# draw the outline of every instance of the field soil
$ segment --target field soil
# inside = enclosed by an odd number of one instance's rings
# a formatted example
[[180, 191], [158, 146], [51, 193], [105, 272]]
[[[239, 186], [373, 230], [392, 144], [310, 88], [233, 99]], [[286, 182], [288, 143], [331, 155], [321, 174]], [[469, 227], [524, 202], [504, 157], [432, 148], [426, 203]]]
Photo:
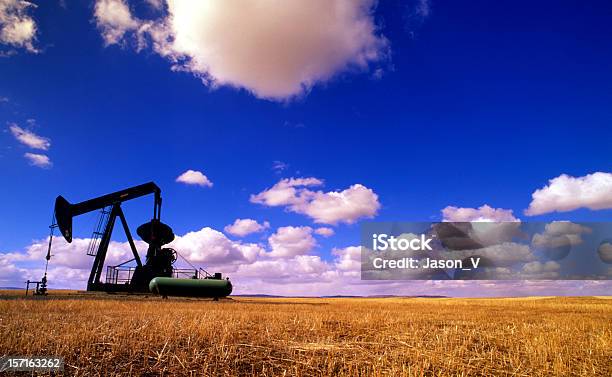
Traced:
[[235, 298], [218, 302], [206, 300], [173, 299], [163, 300], [157, 297], [79, 294], [75, 292], [53, 292], [46, 298], [26, 298], [7, 291], [0, 293], [0, 355], [61, 356], [66, 359], [65, 375], [202, 376], [264, 375], [269, 376], [605, 376], [612, 376], [612, 300], [607, 297], [464, 299], [398, 298]]

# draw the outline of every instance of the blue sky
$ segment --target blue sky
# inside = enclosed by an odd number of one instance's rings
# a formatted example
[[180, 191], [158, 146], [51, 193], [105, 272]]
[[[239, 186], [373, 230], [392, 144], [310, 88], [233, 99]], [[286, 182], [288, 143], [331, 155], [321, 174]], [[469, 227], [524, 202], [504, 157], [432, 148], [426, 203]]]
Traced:
[[[592, 209], [579, 200], [573, 210], [525, 216], [534, 192], [563, 174], [580, 179], [596, 172], [611, 172], [610, 146], [612, 138], [612, 49], [610, 45], [612, 6], [609, 2], [550, 1], [524, 2], [383, 1], [376, 5], [363, 0], [364, 8], [355, 11], [374, 27], [361, 48], [376, 50], [377, 55], [358, 65], [355, 51], [333, 45], [318, 53], [324, 64], [331, 51], [347, 50], [344, 61], [310, 78], [305, 90], [271, 99], [267, 94], [268, 70], [261, 74], [264, 84], [241, 83], [241, 75], [207, 71], [209, 83], [203, 83], [201, 69], [172, 70], [172, 57], [155, 50], [150, 34], [139, 51], [137, 30], [148, 21], [163, 18], [167, 8], [158, 9], [144, 1], [126, 3], [133, 21], [121, 24], [103, 15], [97, 3], [46, 1], [18, 12], [36, 23], [36, 33], [29, 39], [0, 42], [0, 128], [0, 169], [2, 176], [0, 230], [0, 253], [23, 252], [34, 241], [46, 237], [54, 199], [60, 193], [73, 202], [153, 180], [162, 188], [164, 200], [162, 215], [178, 236], [207, 227], [221, 231], [238, 218], [271, 223], [265, 231], [230, 240], [264, 244], [280, 226], [333, 227], [335, 236], [316, 237], [317, 246], [308, 253], [331, 263], [335, 257], [330, 250], [359, 244], [359, 216], [355, 223], [315, 224], [315, 218], [284, 207], [253, 203], [249, 197], [272, 187], [283, 178], [316, 177], [325, 184], [307, 189], [341, 192], [358, 183], [377, 195], [376, 221], [439, 221], [446, 206], [478, 208], [484, 205], [512, 211], [521, 220], [609, 221], [612, 212], [605, 197]], [[149, 219], [150, 198], [124, 205], [132, 228]], [[38, 150], [16, 140], [11, 124], [50, 140], [48, 150]], [[188, 169], [200, 171], [214, 184], [209, 187], [176, 183], [176, 178]], [[75, 220], [76, 237], [89, 238], [94, 216]], [[45, 168], [30, 165], [24, 153], [46, 154], [53, 165]], [[254, 46], [265, 43], [245, 32], [243, 45]], [[109, 43], [109, 29], [123, 25], [122, 35]], [[257, 72], [256, 60], [240, 68]], [[287, 166], [280, 171], [273, 169], [276, 160]], [[266, 22], [255, 17], [248, 22]]]

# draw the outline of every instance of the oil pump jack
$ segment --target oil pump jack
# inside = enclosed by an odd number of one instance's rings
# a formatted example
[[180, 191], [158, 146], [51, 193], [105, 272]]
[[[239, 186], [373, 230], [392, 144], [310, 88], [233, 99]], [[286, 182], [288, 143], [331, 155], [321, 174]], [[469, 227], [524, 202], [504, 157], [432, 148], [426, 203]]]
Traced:
[[[232, 287], [228, 279], [223, 280], [221, 273], [211, 274], [190, 264], [193, 269], [175, 269], [173, 265], [178, 255], [174, 249], [163, 246], [173, 241], [175, 236], [171, 228], [160, 221], [162, 200], [160, 188], [154, 182], [150, 182], [74, 204], [70, 203], [61, 195], [56, 198], [54, 210], [55, 223], [52, 225], [52, 229], [57, 226], [67, 243], [72, 243], [72, 221], [74, 217], [97, 210], [101, 210], [102, 215], [93, 236], [87, 253], [95, 257], [87, 284], [87, 291], [126, 292], [144, 292], [151, 291], [158, 294], [178, 296], [225, 297], [231, 293]], [[143, 224], [137, 228], [137, 233], [148, 246], [144, 265], [137, 250], [121, 206], [124, 202], [150, 194], [154, 196], [153, 216], [150, 222]], [[134, 258], [115, 266], [107, 266], [106, 281], [102, 282], [102, 274], [114, 226], [118, 217], [121, 222]], [[49, 240], [49, 250], [46, 257], [48, 263], [51, 256], [52, 235]], [[135, 262], [135, 268], [124, 266], [131, 262]], [[180, 274], [186, 274], [190, 279], [180, 279]], [[45, 272], [44, 283], [46, 289], [46, 274]]]

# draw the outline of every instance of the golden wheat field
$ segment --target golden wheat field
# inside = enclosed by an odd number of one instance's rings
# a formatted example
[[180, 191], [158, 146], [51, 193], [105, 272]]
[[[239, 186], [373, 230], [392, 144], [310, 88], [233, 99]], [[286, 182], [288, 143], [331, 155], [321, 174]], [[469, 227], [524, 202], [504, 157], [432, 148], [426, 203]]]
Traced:
[[612, 376], [612, 300], [605, 297], [556, 298], [470, 299], [381, 298], [355, 299], [257, 298], [239, 297], [218, 302], [198, 300], [66, 294], [54, 294], [42, 299], [9, 297], [5, 291], [0, 300], [0, 355], [52, 355], [66, 358], [66, 375], [234, 376], [239, 375], [293, 376], [584, 376]]

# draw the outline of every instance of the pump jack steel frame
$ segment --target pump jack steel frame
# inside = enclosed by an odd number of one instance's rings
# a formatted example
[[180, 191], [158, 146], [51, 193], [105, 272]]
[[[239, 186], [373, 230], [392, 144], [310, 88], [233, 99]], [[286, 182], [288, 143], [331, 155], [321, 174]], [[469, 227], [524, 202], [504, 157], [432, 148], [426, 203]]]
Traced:
[[101, 281], [102, 272], [115, 223], [117, 216], [120, 219], [126, 236], [135, 260], [138, 267], [142, 267], [142, 263], [139, 255], [137, 251], [128, 225], [124, 214], [121, 208], [120, 202], [113, 204], [107, 223], [94, 260], [87, 285], [87, 291], [96, 291], [105, 290], [105, 286]]
[[[121, 205], [123, 202], [141, 197], [150, 194], [154, 194], [153, 222], [160, 223], [161, 207], [162, 202], [160, 189], [153, 181], [144, 184], [74, 204], [69, 203], [64, 197], [58, 196], [55, 203], [55, 218], [61, 233], [67, 242], [72, 242], [72, 219], [77, 216], [97, 210], [112, 206], [111, 210], [99, 243], [87, 284], [87, 291], [102, 291], [117, 290], [118, 287], [111, 287], [107, 284], [101, 282], [102, 273], [116, 219], [119, 217], [132, 252], [138, 269], [143, 269], [143, 264], [137, 250]], [[158, 248], [162, 245], [152, 245]], [[150, 232], [154, 232], [154, 226]]]

